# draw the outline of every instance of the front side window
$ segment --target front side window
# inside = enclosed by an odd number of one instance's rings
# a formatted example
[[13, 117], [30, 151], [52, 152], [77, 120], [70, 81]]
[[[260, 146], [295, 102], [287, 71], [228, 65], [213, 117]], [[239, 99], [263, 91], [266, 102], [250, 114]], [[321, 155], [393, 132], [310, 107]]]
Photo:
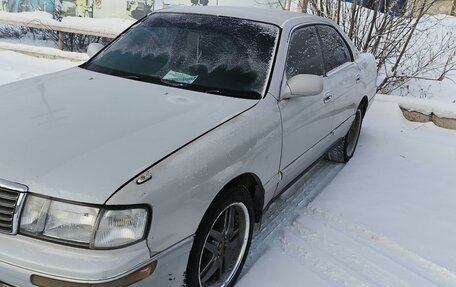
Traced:
[[344, 64], [344, 63], [351, 62], [351, 56], [350, 51], [346, 43], [340, 34], [333, 27], [320, 25], [317, 28], [321, 39], [323, 56], [325, 61], [325, 66], [326, 72], [328, 72]]
[[94, 71], [132, 79], [209, 93], [244, 98], [260, 99], [266, 90], [269, 79], [279, 32], [279, 28], [274, 25], [245, 20], [214, 16], [166, 13], [157, 13], [151, 15], [132, 28], [84, 66], [84, 68]]
[[324, 75], [324, 66], [322, 58], [321, 49], [315, 26], [311, 26], [296, 30], [293, 34], [290, 42], [286, 65], [286, 75], [288, 79], [300, 74]]

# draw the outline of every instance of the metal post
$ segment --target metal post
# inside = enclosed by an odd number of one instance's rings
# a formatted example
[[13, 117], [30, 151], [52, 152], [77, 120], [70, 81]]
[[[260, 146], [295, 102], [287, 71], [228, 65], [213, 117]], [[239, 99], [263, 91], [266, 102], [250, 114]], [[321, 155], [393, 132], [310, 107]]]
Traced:
[[64, 32], [59, 31], [58, 34], [58, 45], [60, 50], [64, 50]]
[[306, 13], [307, 13], [308, 4], [308, 0], [299, 0], [298, 5], [298, 9], [299, 11], [297, 12]]
[[291, 4], [292, 0], [288, 0], [288, 1], [287, 5], [286, 10], [290, 11], [291, 9]]

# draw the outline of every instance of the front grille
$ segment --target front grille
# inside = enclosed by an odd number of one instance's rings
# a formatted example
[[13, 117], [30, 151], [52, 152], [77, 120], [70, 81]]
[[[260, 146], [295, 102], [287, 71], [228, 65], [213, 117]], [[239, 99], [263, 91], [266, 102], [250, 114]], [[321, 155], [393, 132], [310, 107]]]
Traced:
[[6, 189], [0, 187], [0, 233], [12, 233], [14, 228], [14, 220], [16, 208], [20, 196], [20, 192], [13, 191]]

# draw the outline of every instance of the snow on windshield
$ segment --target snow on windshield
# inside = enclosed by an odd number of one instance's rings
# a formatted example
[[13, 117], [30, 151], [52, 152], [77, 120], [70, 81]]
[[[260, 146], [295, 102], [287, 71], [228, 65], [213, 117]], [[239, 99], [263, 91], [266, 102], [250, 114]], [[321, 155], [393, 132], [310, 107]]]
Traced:
[[271, 67], [278, 34], [278, 28], [272, 25], [264, 24], [251, 21], [224, 17], [165, 13], [158, 13], [150, 16], [116, 41], [89, 64], [87, 68], [120, 76], [139, 77], [156, 83], [164, 82], [202, 91], [248, 98], [260, 98], [265, 91]]

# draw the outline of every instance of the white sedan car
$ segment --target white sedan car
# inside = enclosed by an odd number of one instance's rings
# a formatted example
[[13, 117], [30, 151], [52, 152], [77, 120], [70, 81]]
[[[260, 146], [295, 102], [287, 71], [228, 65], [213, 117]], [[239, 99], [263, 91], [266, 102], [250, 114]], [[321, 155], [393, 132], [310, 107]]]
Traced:
[[138, 22], [80, 67], [0, 87], [0, 222], [0, 286], [80, 287], [91, 286], [150, 286], [229, 287], [235, 284], [248, 254], [254, 224], [260, 221], [270, 202], [284, 191], [296, 187], [302, 174], [321, 157], [345, 163], [354, 155], [364, 115], [376, 92], [376, 66], [374, 56], [360, 53], [334, 23], [320, 17], [263, 9], [200, 7], [180, 7], [153, 13]]

